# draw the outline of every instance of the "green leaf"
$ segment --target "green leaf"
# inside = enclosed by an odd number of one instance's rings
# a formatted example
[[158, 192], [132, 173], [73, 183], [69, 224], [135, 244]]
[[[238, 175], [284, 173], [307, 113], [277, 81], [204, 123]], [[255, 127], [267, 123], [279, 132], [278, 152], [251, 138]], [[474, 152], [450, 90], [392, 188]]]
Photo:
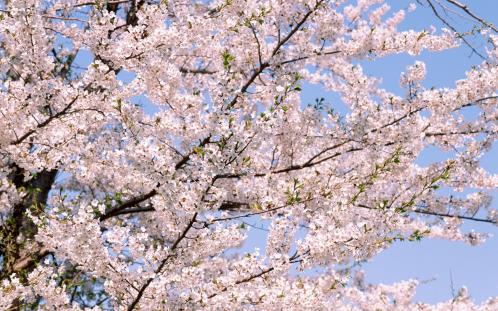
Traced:
[[245, 165], [246, 165], [250, 164], [251, 160], [251, 157], [249, 156], [245, 156], [242, 161], [242, 164]]
[[195, 146], [193, 149], [193, 152], [198, 155], [202, 157], [206, 156], [205, 155], [205, 152], [203, 148], [199, 146]]
[[114, 199], [117, 203], [121, 204], [123, 203], [122, 198], [122, 193], [120, 192], [116, 192], [114, 198]]
[[254, 202], [250, 204], [250, 208], [253, 210], [260, 211], [264, 210], [263, 209], [260, 203], [258, 202]]
[[235, 56], [231, 55], [228, 51], [229, 50], [225, 50], [222, 55], [224, 69], [227, 71], [230, 69], [231, 65], [231, 63], [235, 60]]
[[416, 41], [418, 41], [423, 38], [423, 37], [427, 35], [427, 33], [424, 29], [424, 32], [423, 30], [417, 38]]

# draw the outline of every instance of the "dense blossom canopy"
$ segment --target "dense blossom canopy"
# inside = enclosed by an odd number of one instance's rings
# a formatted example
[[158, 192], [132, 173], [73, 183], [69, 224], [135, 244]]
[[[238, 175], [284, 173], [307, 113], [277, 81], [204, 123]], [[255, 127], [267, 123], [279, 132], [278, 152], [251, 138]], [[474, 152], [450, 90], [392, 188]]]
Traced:
[[[484, 60], [450, 88], [424, 88], [422, 82], [429, 67], [417, 60], [400, 75], [401, 95], [382, 88], [379, 79], [365, 74], [358, 62], [401, 53], [416, 55], [468, 45], [469, 41], [448, 23], [448, 29], [427, 28], [419, 31], [398, 29], [405, 16], [418, 7], [407, 2], [405, 11], [392, 12], [383, 0], [216, 0], [212, 1], [164, 0], [3, 0], [0, 15], [0, 309], [93, 310], [430, 310], [498, 310], [498, 298], [474, 305], [464, 289], [451, 301], [432, 306], [412, 301], [417, 282], [412, 280], [392, 285], [367, 285], [353, 267], [356, 262], [370, 259], [396, 241], [435, 237], [477, 244], [484, 239], [482, 235], [460, 229], [463, 222], [477, 220], [496, 224], [498, 214], [491, 207], [490, 191], [498, 186], [498, 177], [481, 168], [479, 160], [497, 138], [498, 40], [497, 30], [458, 1], [417, 1], [438, 18], [443, 4], [459, 11], [475, 22], [474, 34], [489, 42], [478, 53]], [[306, 81], [338, 94], [350, 112], [341, 115], [326, 99], [307, 106], [301, 100], [301, 86]], [[267, 241], [263, 250], [240, 248], [252, 232], [244, 220], [254, 216], [269, 223]], [[453, 157], [421, 168], [414, 161], [428, 145], [452, 151]], [[476, 107], [480, 116], [471, 120], [463, 117], [465, 107]], [[468, 196], [452, 196], [452, 192], [473, 189]], [[86, 54], [88, 66], [74, 62]], [[318, 267], [313, 275], [306, 270]]]

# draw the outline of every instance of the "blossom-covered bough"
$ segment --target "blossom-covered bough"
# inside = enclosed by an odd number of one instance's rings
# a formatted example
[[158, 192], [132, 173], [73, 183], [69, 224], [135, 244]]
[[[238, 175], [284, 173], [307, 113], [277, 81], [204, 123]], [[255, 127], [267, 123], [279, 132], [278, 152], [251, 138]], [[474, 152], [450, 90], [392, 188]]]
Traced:
[[[118, 310], [423, 310], [497, 310], [496, 298], [475, 306], [464, 290], [452, 300], [433, 306], [413, 302], [416, 280], [392, 285], [364, 285], [359, 275], [349, 277], [353, 263], [370, 259], [396, 241], [436, 237], [478, 244], [484, 236], [459, 229], [464, 221], [497, 222], [498, 214], [491, 207], [490, 191], [498, 186], [498, 177], [483, 170], [478, 160], [497, 138], [498, 38], [496, 29], [458, 1], [428, 0], [418, 2], [446, 23], [449, 29], [399, 30], [405, 11], [391, 12], [383, 0], [336, 1], [330, 0], [218, 0], [214, 1], [162, 0], [3, 0], [0, 15], [0, 310], [51, 310], [109, 309]], [[379, 87], [379, 79], [365, 74], [357, 61], [402, 53], [417, 55], [423, 51], [443, 51], [464, 43], [484, 59], [450, 89], [423, 88], [426, 66], [418, 60], [401, 75], [400, 82], [407, 93], [402, 96]], [[301, 84], [306, 80], [338, 94], [351, 112], [341, 116], [324, 100], [307, 107], [300, 100]], [[478, 50], [452, 27], [441, 10], [457, 10], [475, 22], [474, 34], [488, 41], [488, 47]], [[270, 223], [266, 246], [262, 252], [240, 247], [251, 234], [245, 223], [251, 217]], [[452, 158], [419, 168], [414, 161], [428, 145], [454, 152]], [[469, 106], [479, 110], [479, 118], [468, 120], [462, 113]], [[465, 197], [451, 194], [469, 188], [476, 190]], [[306, 273], [311, 267], [321, 267], [319, 275]]]

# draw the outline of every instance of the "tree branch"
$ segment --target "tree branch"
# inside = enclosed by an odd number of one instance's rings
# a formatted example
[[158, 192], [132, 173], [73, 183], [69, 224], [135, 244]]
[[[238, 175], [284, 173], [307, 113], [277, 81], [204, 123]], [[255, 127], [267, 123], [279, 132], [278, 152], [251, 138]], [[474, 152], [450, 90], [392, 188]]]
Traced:
[[[159, 274], [169, 259], [173, 256], [172, 252], [177, 248], [180, 243], [185, 237], [187, 233], [192, 227], [196, 220], [197, 212], [196, 212], [191, 219], [180, 235], [175, 241], [169, 250], [170, 254], [162, 261], [157, 269], [156, 268], [155, 275]], [[138, 292], [137, 296], [135, 298], [126, 310], [130, 311], [136, 307], [148, 286], [149, 286], [155, 277], [150, 277], [142, 286]]]
[[[494, 220], [490, 219], [480, 218], [455, 214], [444, 213], [440, 213], [424, 209], [416, 209], [412, 210], [407, 210], [407, 213], [412, 212], [414, 213], [427, 215], [434, 216], [452, 218], [456, 218], [464, 220], [469, 220], [479, 222], [489, 223], [493, 224], [497, 224], [498, 223]], [[382, 209], [377, 208], [361, 204], [356, 205], [356, 206], [367, 209], [373, 210], [377, 210], [381, 211]]]
[[458, 7], [474, 19], [476, 20], [483, 25], [491, 29], [495, 32], [498, 33], [498, 30], [493, 24], [486, 21], [475, 14], [470, 10], [468, 6], [461, 3], [455, 0], [445, 0], [448, 2]]
[[100, 221], [105, 221], [105, 220], [118, 215], [132, 213], [125, 209], [133, 207], [143, 202], [156, 195], [157, 194], [157, 190], [153, 189], [147, 193], [137, 197], [135, 197], [127, 201], [122, 204], [108, 210], [104, 215], [100, 216]]

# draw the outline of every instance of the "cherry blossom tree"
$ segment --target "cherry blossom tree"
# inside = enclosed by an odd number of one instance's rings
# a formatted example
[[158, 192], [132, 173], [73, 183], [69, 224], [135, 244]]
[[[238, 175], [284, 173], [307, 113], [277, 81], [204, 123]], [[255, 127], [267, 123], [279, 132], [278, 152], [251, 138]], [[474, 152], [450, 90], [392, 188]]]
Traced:
[[[171, 0], [4, 0], [0, 11], [0, 310], [102, 310], [322, 310], [497, 310], [498, 298], [474, 305], [464, 289], [453, 300], [433, 306], [413, 301], [417, 280], [390, 285], [366, 285], [360, 273], [353, 273], [355, 263], [369, 259], [398, 241], [435, 237], [478, 244], [486, 237], [460, 228], [464, 222], [479, 221], [496, 225], [498, 214], [491, 206], [490, 191], [498, 187], [498, 177], [481, 168], [479, 160], [497, 138], [498, 30], [459, 1], [418, 0], [418, 9], [432, 9], [434, 18], [442, 20], [447, 28], [420, 30], [401, 30], [398, 26], [416, 5], [407, 3], [407, 10], [393, 12], [383, 0], [225, 0], [203, 1]], [[455, 48], [465, 44], [484, 60], [448, 89], [425, 88], [422, 83], [428, 68], [419, 60], [400, 73], [401, 95], [380, 87], [380, 78], [365, 74], [358, 62], [403, 53], [413, 55]], [[313, 83], [339, 95], [351, 112], [341, 115], [324, 99], [306, 107], [300, 96], [303, 82]], [[270, 223], [264, 250], [240, 248], [253, 232], [244, 221], [253, 216]], [[453, 10], [465, 15], [473, 22], [472, 34], [488, 44], [478, 49], [444, 17], [443, 10]], [[453, 157], [424, 168], [414, 162], [428, 145], [455, 152]], [[478, 108], [480, 117], [469, 121], [462, 116], [465, 107]], [[91, 56], [90, 65], [82, 67], [75, 61], [83, 52]], [[465, 197], [452, 196], [451, 192], [472, 188], [474, 192]], [[137, 98], [148, 99], [153, 108], [137, 104]], [[319, 267], [320, 273], [311, 275], [306, 269]], [[128, 82], [122, 76], [134, 76]]]

